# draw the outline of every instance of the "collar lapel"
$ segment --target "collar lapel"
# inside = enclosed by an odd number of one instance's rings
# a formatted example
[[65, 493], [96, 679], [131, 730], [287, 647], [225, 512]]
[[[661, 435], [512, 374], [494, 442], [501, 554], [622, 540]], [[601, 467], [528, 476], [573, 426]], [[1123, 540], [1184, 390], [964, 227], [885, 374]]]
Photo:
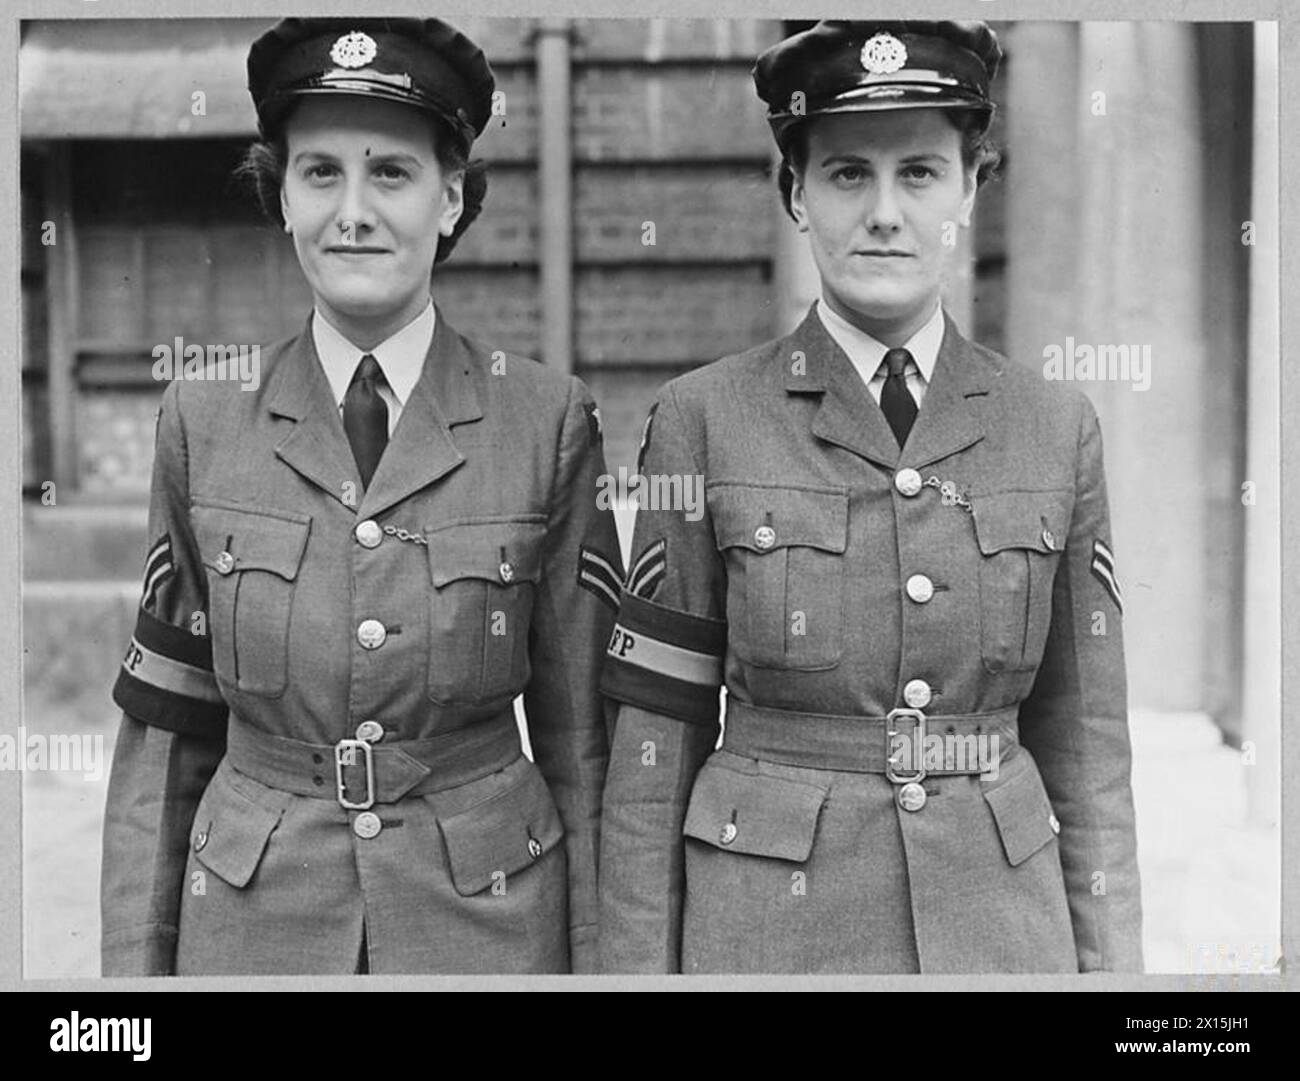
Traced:
[[361, 492], [360, 480], [328, 382], [315, 350], [309, 319], [307, 327], [286, 349], [271, 377], [274, 385], [268, 388], [268, 407], [272, 414], [293, 420], [295, 424], [276, 447], [276, 455], [307, 480], [350, 510], [356, 509], [347, 502], [348, 484], [353, 492]]
[[816, 438], [839, 446], [880, 465], [893, 469], [899, 457], [897, 444], [880, 408], [874, 401], [852, 363], [825, 328], [813, 307], [789, 340], [791, 353], [803, 351], [806, 364], [806, 375], [800, 374], [794, 361], [787, 367], [786, 388], [788, 393], [818, 393], [822, 395], [821, 405], [813, 420], [812, 431]]
[[465, 461], [451, 437], [451, 425], [473, 422], [483, 417], [477, 383], [482, 370], [464, 339], [449, 326], [442, 312], [438, 310], [434, 335], [420, 375], [403, 409], [402, 414], [358, 510], [359, 517], [372, 518], [454, 470]]
[[986, 361], [979, 357], [945, 314], [945, 329], [935, 367], [922, 406], [902, 452], [900, 462], [918, 469], [968, 447], [985, 437], [977, 400], [989, 395], [996, 372]]

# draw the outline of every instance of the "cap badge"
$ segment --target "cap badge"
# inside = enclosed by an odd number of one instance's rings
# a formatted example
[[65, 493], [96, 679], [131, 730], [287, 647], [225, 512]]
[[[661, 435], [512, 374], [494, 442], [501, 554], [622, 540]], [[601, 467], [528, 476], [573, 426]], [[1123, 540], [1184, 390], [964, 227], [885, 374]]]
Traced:
[[865, 70], [873, 74], [891, 74], [903, 68], [907, 61], [907, 51], [905, 46], [899, 39], [888, 33], [878, 33], [866, 41], [860, 53], [860, 61]]
[[341, 67], [351, 69], [364, 67], [373, 62], [377, 54], [376, 42], [364, 32], [352, 32], [337, 39], [333, 45], [330, 54], [332, 61]]

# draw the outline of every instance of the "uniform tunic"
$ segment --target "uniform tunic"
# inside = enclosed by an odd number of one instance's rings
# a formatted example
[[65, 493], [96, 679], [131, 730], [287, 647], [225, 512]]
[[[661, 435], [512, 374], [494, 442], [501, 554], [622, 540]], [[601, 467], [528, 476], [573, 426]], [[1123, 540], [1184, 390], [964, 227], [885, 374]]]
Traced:
[[[1115, 583], [1098, 421], [1087, 399], [964, 339], [948, 320], [925, 401], [901, 451], [877, 403], [814, 311], [793, 334], [683, 376], [663, 389], [648, 426], [642, 466], [645, 477], [702, 476], [707, 511], [696, 519], [664, 505], [639, 508], [628, 580], [603, 683], [619, 703], [602, 823], [601, 954], [606, 970], [707, 972], [943, 972], [1141, 970], [1140, 919], [1119, 593]], [[903, 707], [923, 712], [928, 736], [984, 739], [993, 769], [952, 771], [948, 743], [927, 777], [907, 791], [885, 776], [887, 715]], [[719, 750], [718, 691], [726, 685], [725, 733]]]
[[[604, 466], [596, 407], [580, 381], [460, 336], [440, 315], [427, 357], [369, 487], [363, 489], [310, 331], [262, 351], [262, 383], [252, 392], [232, 382], [176, 381], [165, 392], [158, 422], [145, 596], [114, 696], [124, 713], [113, 766], [105, 825], [102, 895], [104, 974], [353, 972], [362, 964], [375, 972], [558, 972], [591, 967], [594, 958], [599, 804], [608, 730], [596, 684], [621, 572], [614, 523], [595, 497]], [[521, 754], [511, 701], [522, 692], [535, 764]]]

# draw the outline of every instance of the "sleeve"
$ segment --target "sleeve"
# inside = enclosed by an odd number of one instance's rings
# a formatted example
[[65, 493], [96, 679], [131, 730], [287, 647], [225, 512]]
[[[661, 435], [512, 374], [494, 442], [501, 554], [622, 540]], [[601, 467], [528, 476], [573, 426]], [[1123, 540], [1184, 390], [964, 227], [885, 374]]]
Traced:
[[223, 753], [227, 710], [212, 672], [205, 577], [188, 519], [188, 484], [184, 433], [179, 414], [178, 384], [166, 390], [158, 417], [143, 587], [136, 625], [113, 690], [113, 699], [123, 711], [110, 774], [105, 815], [101, 879], [102, 973], [106, 976], [169, 974], [173, 971], [180, 902], [191, 821], [200, 798]]
[[[692, 449], [701, 441], [684, 420], [671, 385], [661, 395], [647, 421], [638, 468], [638, 506], [630, 567], [606, 660], [602, 690], [619, 705], [606, 784], [602, 828], [600, 903], [602, 969], [611, 972], [679, 972], [684, 875], [683, 823], [694, 777], [717, 743], [725, 645], [725, 571], [703, 495], [704, 478]], [[672, 500], [672, 492], [696, 492], [696, 500]]]
[[1044, 657], [1031, 693], [1020, 709], [1021, 740], [1036, 760], [1060, 825], [1060, 853], [1081, 971], [1142, 971], [1140, 882], [1137, 862], [1122, 630], [1122, 605], [1111, 539], [1099, 423], [1091, 403], [1085, 400], [1078, 447], [1075, 504], [1068, 539], [1054, 583], [1052, 620]]
[[597, 407], [583, 383], [574, 378], [558, 449], [558, 465], [544, 556], [530, 634], [531, 679], [523, 694], [530, 741], [537, 763], [555, 799], [565, 829], [568, 861], [571, 961], [574, 972], [594, 972], [597, 946], [597, 859], [599, 843], [601, 793], [608, 757], [608, 726], [598, 684], [603, 654], [614, 620], [623, 568], [612, 508], [598, 497], [606, 474]]

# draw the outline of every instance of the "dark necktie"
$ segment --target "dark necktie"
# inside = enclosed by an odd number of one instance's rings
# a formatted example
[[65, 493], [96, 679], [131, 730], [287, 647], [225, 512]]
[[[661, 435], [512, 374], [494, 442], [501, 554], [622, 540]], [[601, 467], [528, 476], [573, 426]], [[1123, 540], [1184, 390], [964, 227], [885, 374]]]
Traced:
[[917, 405], [906, 385], [905, 371], [908, 363], [912, 361], [912, 355], [904, 347], [887, 350], [884, 360], [889, 369], [882, 389], [880, 404], [900, 448], [904, 445], [918, 411]]
[[379, 387], [385, 383], [383, 372], [375, 358], [368, 354], [361, 358], [344, 398], [342, 411], [343, 423], [364, 487], [368, 486], [388, 441], [388, 407], [379, 393]]

